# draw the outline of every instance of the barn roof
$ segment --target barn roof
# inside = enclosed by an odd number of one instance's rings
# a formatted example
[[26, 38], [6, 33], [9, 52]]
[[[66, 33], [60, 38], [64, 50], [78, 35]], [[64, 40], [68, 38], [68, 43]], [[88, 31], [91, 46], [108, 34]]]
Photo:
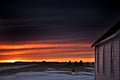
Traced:
[[100, 42], [108, 37], [112, 35], [120, 29], [120, 21], [118, 21], [117, 24], [116, 24], [109, 30], [101, 37], [94, 43], [93, 44], [91, 47], [93, 47]]

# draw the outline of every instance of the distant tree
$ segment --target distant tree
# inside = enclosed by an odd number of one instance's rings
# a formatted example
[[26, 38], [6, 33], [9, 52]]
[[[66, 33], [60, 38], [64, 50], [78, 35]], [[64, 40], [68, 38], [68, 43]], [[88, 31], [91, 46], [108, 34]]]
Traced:
[[96, 63], [93, 62], [90, 64], [94, 65]]
[[71, 60], [70, 62], [69, 60], [68, 64], [72, 64]]
[[83, 63], [83, 61], [81, 59], [79, 63], [81, 66]]
[[84, 63], [87, 65], [88, 65], [91, 63], [89, 62]]
[[42, 61], [42, 64], [46, 64], [47, 62], [46, 61]]
[[79, 63], [76, 61], [75, 60], [74, 65], [77, 65]]

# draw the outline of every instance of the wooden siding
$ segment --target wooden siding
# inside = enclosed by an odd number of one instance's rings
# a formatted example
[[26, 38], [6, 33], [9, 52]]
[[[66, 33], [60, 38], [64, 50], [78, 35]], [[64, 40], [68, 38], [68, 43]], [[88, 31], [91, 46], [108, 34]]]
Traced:
[[113, 42], [113, 49], [112, 47], [113, 51], [112, 49], [113, 53], [113, 80], [115, 77], [115, 80], [119, 80], [119, 39], [115, 39]]
[[99, 65], [100, 73], [103, 73], [103, 50], [104, 46], [100, 46], [102, 47], [99, 47]]
[[[117, 38], [114, 38], [98, 45], [97, 47], [96, 45], [96, 59], [95, 57], [96, 61], [95, 59], [96, 63], [96, 69], [97, 67], [96, 72], [96, 80], [119, 80], [119, 74], [120, 76], [119, 72], [120, 74], [120, 68], [119, 70], [120, 66], [119, 67], [120, 63], [120, 58], [119, 60], [120, 56], [119, 58], [120, 54], [119, 52], [120, 50], [120, 45], [118, 44], [120, 44], [119, 40], [120, 42], [120, 37], [115, 37]], [[113, 64], [112, 62], [113, 60]]]

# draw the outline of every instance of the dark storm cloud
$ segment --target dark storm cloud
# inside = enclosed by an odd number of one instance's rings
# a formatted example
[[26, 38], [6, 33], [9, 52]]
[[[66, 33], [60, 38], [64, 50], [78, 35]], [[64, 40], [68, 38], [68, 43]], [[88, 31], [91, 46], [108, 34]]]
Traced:
[[26, 26], [23, 26], [19, 27], [13, 26], [15, 27], [7, 27], [5, 28], [4, 26], [4, 30], [3, 28], [0, 35], [3, 39], [4, 40], [5, 39], [9, 41], [10, 39], [10, 41], [13, 40], [13, 41], [16, 40], [22, 40], [23, 38], [23, 40], [27, 38], [31, 38], [31, 36], [43, 36], [44, 35], [46, 31], [42, 28], [34, 27], [35, 28], [28, 26], [30, 27]]
[[[18, 41], [25, 40], [39, 40], [43, 39], [68, 38], [78, 38], [85, 37], [83, 41], [89, 42], [88, 41], [88, 40], [92, 41], [93, 40], [99, 35], [101, 35], [107, 29], [110, 27], [119, 19], [120, 15], [120, 8], [118, 2], [114, 1], [98, 0], [73, 0], [27, 0], [8, 0], [0, 3], [1, 7], [0, 8], [0, 33], [0, 40], [3, 41], [10, 41], [14, 40]], [[90, 36], [91, 34], [91, 37], [87, 37]], [[92, 36], [93, 34], [94, 36], [94, 37]]]

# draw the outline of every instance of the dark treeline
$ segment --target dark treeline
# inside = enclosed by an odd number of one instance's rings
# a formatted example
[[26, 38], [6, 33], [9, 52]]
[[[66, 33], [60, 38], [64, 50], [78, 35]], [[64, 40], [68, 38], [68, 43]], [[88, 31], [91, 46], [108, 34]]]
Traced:
[[83, 65], [88, 66], [94, 66], [94, 62], [83, 62], [81, 59], [78, 63], [77, 61], [71, 62], [72, 61], [64, 62], [49, 62], [45, 61], [35, 62], [22, 62], [18, 61], [20, 62], [8, 63], [0, 63], [0, 66], [15, 65], [27, 65], [32, 64], [45, 65], [60, 65], [58, 66], [62, 65], [60, 66], [64, 65], [68, 66], [66, 65], [71, 66], [69, 65], [76, 66], [85, 66]]

